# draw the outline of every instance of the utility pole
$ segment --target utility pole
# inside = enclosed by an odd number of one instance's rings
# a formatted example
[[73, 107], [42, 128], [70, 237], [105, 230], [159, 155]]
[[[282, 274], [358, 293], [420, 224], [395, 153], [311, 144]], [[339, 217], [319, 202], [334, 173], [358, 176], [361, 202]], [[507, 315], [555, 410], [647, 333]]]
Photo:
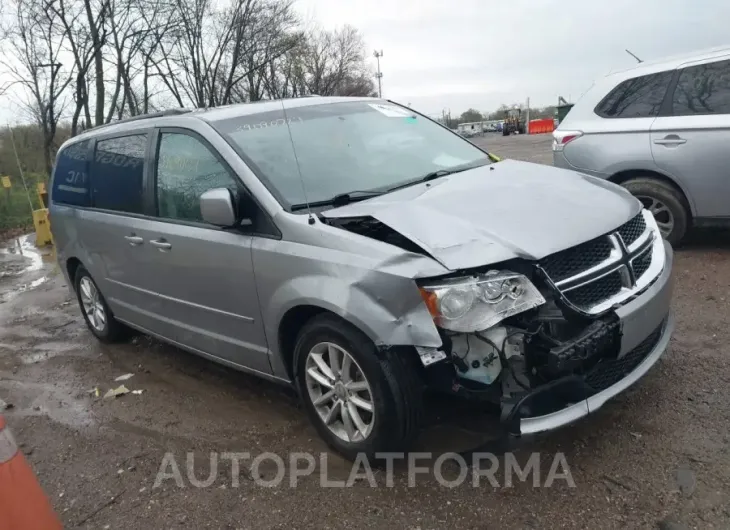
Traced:
[[378, 81], [378, 97], [382, 99], [382, 87], [381, 85], [382, 73], [380, 70], [380, 58], [384, 55], [382, 50], [379, 51], [375, 50], [374, 55], [377, 61], [377, 70], [376, 77]]

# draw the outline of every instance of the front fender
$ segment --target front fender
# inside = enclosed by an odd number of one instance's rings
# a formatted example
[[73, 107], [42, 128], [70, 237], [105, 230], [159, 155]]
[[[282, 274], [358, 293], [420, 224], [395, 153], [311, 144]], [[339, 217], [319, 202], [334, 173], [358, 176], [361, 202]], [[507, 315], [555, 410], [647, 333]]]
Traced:
[[269, 313], [264, 319], [273, 329], [267, 329], [267, 337], [276, 337], [279, 323], [288, 311], [299, 306], [314, 306], [330, 311], [355, 325], [377, 345], [413, 345], [437, 347], [441, 345], [441, 338], [413, 280], [399, 278], [386, 287], [381, 283], [380, 288], [389, 296], [377, 298], [367, 290], [368, 285], [357, 285], [332, 276], [313, 275], [291, 279], [284, 283], [274, 292], [269, 305]]

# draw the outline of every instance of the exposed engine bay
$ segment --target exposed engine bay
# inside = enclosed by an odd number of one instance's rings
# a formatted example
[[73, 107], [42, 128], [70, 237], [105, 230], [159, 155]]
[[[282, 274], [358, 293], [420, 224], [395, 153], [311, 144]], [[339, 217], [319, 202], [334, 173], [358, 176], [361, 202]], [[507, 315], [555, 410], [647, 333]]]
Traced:
[[[420, 293], [438, 330], [443, 345], [439, 348], [417, 347], [429, 386], [468, 398], [500, 404], [505, 423], [522, 418], [544, 416], [590, 398], [616, 384], [638, 367], [658, 342], [667, 319], [668, 308], [663, 302], [656, 305], [660, 312], [645, 320], [650, 326], [637, 332], [634, 324], [629, 347], [622, 341], [625, 316], [619, 317], [622, 305], [630, 302], [655, 282], [664, 268], [666, 256], [657, 225], [650, 213], [643, 211], [610, 232], [543, 257], [512, 258], [484, 267], [456, 269], [451, 274], [417, 281]], [[331, 224], [399, 247], [410, 252], [438, 256], [443, 265], [450, 263], [449, 247], [421, 246], [421, 240], [411, 240], [373, 217], [328, 220]]]
[[[578, 401], [598, 392], [613, 382], [613, 377], [602, 377], [604, 369], [616, 360], [620, 344], [620, 325], [617, 317], [611, 313], [596, 319], [588, 319], [561, 308], [554, 299], [548, 299], [543, 306], [510, 318], [486, 330], [470, 333], [459, 333], [440, 329], [444, 340], [443, 350], [445, 359], [426, 368], [429, 381], [434, 387], [469, 398], [501, 404], [504, 418], [519, 402], [522, 415], [546, 414], [562, 407], [567, 403]], [[522, 399], [543, 388], [553, 387], [557, 381], [565, 384], [529, 404]], [[618, 377], [623, 372], [616, 372], [613, 376]]]

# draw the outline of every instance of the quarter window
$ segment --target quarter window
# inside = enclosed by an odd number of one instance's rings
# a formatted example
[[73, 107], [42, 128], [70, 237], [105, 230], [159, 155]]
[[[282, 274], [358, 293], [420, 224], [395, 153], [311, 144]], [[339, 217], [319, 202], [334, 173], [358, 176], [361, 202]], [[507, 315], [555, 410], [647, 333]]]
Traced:
[[93, 202], [96, 208], [133, 213], [143, 213], [143, 184], [144, 160], [147, 140], [145, 135], [133, 135], [97, 141], [91, 172], [92, 176]]
[[205, 191], [216, 188], [229, 188], [235, 195], [237, 191], [236, 182], [229, 172], [210, 150], [196, 138], [185, 134], [175, 133], [163, 133], [161, 137], [157, 167], [157, 201], [159, 216], [170, 219], [203, 222], [200, 210], [200, 197]]
[[677, 116], [692, 115], [722, 114], [730, 114], [730, 61], [723, 61], [690, 67], [681, 71], [673, 97], [673, 115]]
[[90, 206], [89, 181], [87, 171], [87, 163], [90, 139], [67, 146], [59, 152], [57, 157], [52, 188], [52, 200], [56, 203], [86, 207]]
[[669, 71], [633, 78], [622, 82], [609, 93], [598, 105], [595, 110], [598, 115], [607, 118], [632, 118], [653, 117], [657, 116], [673, 73]]

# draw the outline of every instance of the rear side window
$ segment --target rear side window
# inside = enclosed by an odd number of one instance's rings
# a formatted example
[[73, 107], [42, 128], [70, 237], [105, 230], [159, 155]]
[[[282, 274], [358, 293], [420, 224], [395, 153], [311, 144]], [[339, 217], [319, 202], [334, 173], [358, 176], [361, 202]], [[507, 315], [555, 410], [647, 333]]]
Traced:
[[690, 67], [681, 71], [673, 97], [673, 115], [678, 116], [691, 115], [730, 114], [730, 61], [723, 61]]
[[634, 78], [624, 81], [614, 88], [598, 105], [595, 110], [598, 115], [607, 118], [631, 118], [654, 117], [658, 114], [670, 81], [674, 72], [668, 71]]
[[91, 164], [93, 199], [93, 207], [131, 213], [142, 213], [143, 207], [143, 183], [144, 161], [147, 139], [145, 134], [120, 137], [97, 141], [94, 159]]
[[90, 206], [90, 190], [87, 169], [87, 163], [90, 140], [85, 140], [68, 146], [61, 150], [57, 156], [52, 189], [52, 200], [56, 203], [85, 207]]

